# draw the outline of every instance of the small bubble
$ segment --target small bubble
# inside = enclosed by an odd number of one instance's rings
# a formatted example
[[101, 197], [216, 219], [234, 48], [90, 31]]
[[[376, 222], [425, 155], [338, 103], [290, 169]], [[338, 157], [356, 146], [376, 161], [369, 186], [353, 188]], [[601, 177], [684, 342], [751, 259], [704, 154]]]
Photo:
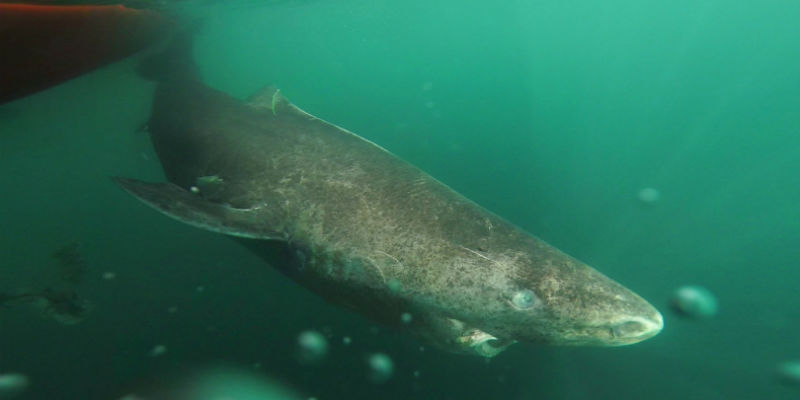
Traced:
[[383, 353], [374, 353], [368, 357], [367, 362], [369, 368], [368, 377], [371, 382], [378, 384], [383, 383], [389, 380], [393, 374], [394, 370], [393, 362], [389, 356]]
[[318, 362], [326, 356], [328, 349], [328, 343], [326, 338], [320, 333], [316, 331], [311, 330], [300, 333], [297, 339], [299, 348], [299, 354], [298, 355], [301, 362], [308, 363]]
[[148, 354], [151, 357], [158, 357], [166, 353], [168, 348], [164, 345], [160, 345], [160, 344], [153, 347]]
[[194, 194], [198, 194], [200, 193], [200, 189], [196, 186], [191, 186], [190, 188], [190, 192]]

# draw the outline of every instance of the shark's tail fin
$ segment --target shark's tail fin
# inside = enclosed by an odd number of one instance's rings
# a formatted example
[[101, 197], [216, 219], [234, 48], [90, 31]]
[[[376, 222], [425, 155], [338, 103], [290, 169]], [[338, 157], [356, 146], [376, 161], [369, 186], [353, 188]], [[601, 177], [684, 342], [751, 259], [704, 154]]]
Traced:
[[156, 81], [179, 80], [199, 80], [199, 74], [194, 59], [194, 53], [193, 38], [196, 31], [199, 30], [199, 23], [193, 23], [175, 32], [173, 38], [169, 41], [164, 49], [144, 59], [137, 67], [137, 72], [143, 77], [147, 79]]

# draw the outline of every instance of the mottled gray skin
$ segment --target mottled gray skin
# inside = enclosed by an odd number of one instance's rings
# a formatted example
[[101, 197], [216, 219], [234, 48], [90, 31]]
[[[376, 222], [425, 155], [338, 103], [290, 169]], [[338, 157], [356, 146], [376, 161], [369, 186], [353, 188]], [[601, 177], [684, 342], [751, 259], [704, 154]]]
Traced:
[[[157, 185], [118, 177], [121, 186], [151, 206], [186, 223], [241, 238], [247, 247], [265, 256], [291, 278], [330, 301], [342, 305], [382, 323], [410, 331], [427, 341], [454, 352], [492, 356], [516, 341], [571, 345], [613, 346], [634, 343], [655, 335], [663, 327], [660, 313], [639, 296], [595, 270], [475, 204], [422, 171], [359, 136], [307, 114], [289, 103], [275, 89], [266, 89], [246, 103], [191, 80], [158, 85], [149, 130], [169, 183]], [[401, 322], [402, 312], [413, 315], [410, 324]], [[532, 294], [522, 303], [514, 296]]]

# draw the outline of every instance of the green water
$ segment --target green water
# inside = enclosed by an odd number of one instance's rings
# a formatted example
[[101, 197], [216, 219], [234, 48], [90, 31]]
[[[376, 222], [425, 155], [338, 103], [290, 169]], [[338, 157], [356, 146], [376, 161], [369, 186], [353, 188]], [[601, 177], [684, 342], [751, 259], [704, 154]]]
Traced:
[[[70, 327], [40, 316], [29, 306], [0, 307], [0, 371], [26, 373], [32, 382], [23, 399], [116, 399], [128, 393], [143, 393], [187, 367], [225, 363], [272, 377], [306, 397], [334, 399], [795, 399], [800, 390], [777, 383], [774, 371], [779, 362], [800, 358], [800, 264], [800, 3], [788, 1], [728, 2], [719, 1], [635, 2], [550, 1], [528, 2], [321, 0], [300, 2], [181, 2], [178, 8], [203, 20], [196, 39], [196, 58], [207, 84], [243, 98], [270, 83], [301, 108], [374, 141], [481, 204], [635, 290], [665, 313], [665, 331], [649, 341], [625, 348], [555, 348], [517, 344], [489, 362], [424, 348], [414, 339], [379, 327], [300, 288], [228, 239], [172, 221], [133, 200], [108, 179], [117, 175], [161, 181], [161, 170], [146, 134], [136, 133], [148, 118], [153, 84], [136, 77], [133, 58], [0, 108], [0, 291], [40, 289], [56, 282], [51, 252], [78, 241], [88, 272], [76, 290], [95, 305], [85, 322]], [[684, 284], [703, 284], [719, 297], [720, 314], [703, 321], [682, 319], [668, 310], [671, 291]], [[330, 337], [330, 355], [318, 366], [299, 365], [292, 349], [299, 331], [318, 329]], [[364, 356], [378, 350], [393, 357], [396, 374], [380, 386], [365, 379]], [[637, 192], [646, 186], [660, 190], [661, 199], [650, 206], [637, 201]], [[147, 355], [157, 344], [168, 347], [159, 358]]]

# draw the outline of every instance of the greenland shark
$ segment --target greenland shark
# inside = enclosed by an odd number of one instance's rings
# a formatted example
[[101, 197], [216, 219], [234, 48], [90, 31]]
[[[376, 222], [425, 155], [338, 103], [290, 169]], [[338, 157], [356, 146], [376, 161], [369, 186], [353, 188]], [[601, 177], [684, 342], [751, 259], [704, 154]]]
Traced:
[[[424, 341], [452, 352], [492, 357], [517, 341], [564, 345], [620, 346], [639, 342], [657, 334], [663, 328], [662, 315], [643, 298], [595, 270], [464, 197], [451, 188], [369, 140], [305, 112], [287, 100], [277, 88], [266, 87], [245, 102], [205, 85], [194, 72], [163, 74], [156, 88], [148, 129], [168, 182], [150, 183], [128, 178], [114, 178], [124, 189], [154, 209], [187, 224], [233, 237], [303, 286], [331, 302], [353, 310], [377, 322], [408, 331]], [[169, 63], [184, 69], [189, 63], [181, 60]]]

